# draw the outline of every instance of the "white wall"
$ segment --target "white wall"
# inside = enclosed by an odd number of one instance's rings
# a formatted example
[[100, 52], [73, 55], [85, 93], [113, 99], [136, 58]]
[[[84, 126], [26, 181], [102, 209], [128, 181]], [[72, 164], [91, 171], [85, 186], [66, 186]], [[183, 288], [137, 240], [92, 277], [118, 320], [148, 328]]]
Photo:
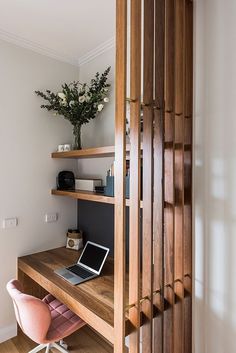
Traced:
[[[16, 276], [16, 262], [18, 256], [42, 250], [64, 245], [65, 241], [65, 233], [68, 227], [76, 226], [76, 201], [61, 197], [51, 196], [50, 189], [55, 186], [55, 179], [59, 170], [75, 168], [75, 161], [51, 160], [50, 153], [61, 143], [72, 142], [72, 137], [70, 124], [62, 119], [53, 116], [40, 108], [41, 99], [34, 94], [34, 90], [38, 89], [43, 90], [47, 88], [57, 90], [63, 82], [78, 79], [78, 68], [57, 61], [34, 53], [28, 50], [0, 41], [0, 148], [1, 153], [0, 164], [1, 169], [0, 180], [0, 294], [1, 301], [0, 308], [0, 341], [14, 334], [14, 320], [12, 304], [4, 288], [8, 280]], [[19, 225], [13, 229], [2, 229], [2, 220], [11, 216], [18, 217]], [[46, 212], [58, 212], [59, 216], [58, 222], [46, 224], [44, 218]]]
[[236, 72], [236, 28], [235, 24], [236, 14], [236, 0], [196, 0], [195, 5], [195, 169], [194, 173], [195, 183], [195, 294], [195, 322], [195, 353], [236, 353], [236, 348], [236, 228], [236, 120], [235, 116], [236, 88], [235, 82]]
[[[109, 93], [110, 102], [106, 104], [104, 110], [93, 120], [89, 123], [83, 126], [82, 131], [82, 144], [83, 148], [108, 146], [110, 145], [114, 145], [115, 119], [115, 77], [114, 73], [115, 69], [115, 48], [112, 48], [93, 60], [81, 66], [80, 69], [79, 74], [81, 82], [88, 82], [93, 78], [97, 71], [101, 73], [109, 66], [111, 66], [111, 70], [108, 79], [108, 81], [111, 85]], [[102, 158], [100, 159], [88, 159], [78, 160], [78, 176], [83, 177], [89, 177], [102, 178], [104, 182], [106, 173], [115, 158]]]

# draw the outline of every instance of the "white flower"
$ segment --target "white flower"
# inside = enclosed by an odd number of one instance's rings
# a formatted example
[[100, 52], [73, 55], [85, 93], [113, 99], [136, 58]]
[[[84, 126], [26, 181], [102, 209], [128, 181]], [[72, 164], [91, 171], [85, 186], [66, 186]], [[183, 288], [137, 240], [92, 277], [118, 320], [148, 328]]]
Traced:
[[59, 114], [56, 112], [54, 112], [53, 115], [56, 116]]
[[102, 110], [104, 106], [103, 104], [99, 104], [97, 109], [99, 112], [102, 111]]
[[84, 95], [79, 97], [79, 102], [82, 103], [85, 101], [85, 96]]
[[104, 92], [108, 92], [108, 88], [104, 88]]
[[70, 107], [74, 106], [75, 102], [76, 101], [72, 100], [69, 102], [69, 105]]
[[89, 102], [90, 100], [90, 96], [87, 94], [85, 97], [86, 102]]
[[107, 97], [105, 97], [104, 100], [105, 103], [108, 103], [109, 102], [109, 98]]
[[62, 99], [63, 100], [67, 99], [66, 98], [65, 94], [63, 92], [59, 92], [58, 95], [58, 97]]
[[63, 100], [62, 99], [60, 103], [62, 106], [66, 106], [67, 105], [67, 101], [64, 99]]

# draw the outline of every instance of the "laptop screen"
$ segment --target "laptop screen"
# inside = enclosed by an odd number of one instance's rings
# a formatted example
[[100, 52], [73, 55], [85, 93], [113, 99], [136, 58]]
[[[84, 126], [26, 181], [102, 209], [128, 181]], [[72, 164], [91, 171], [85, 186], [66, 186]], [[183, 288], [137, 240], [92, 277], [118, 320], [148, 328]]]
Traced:
[[81, 265], [93, 270], [97, 272], [100, 270], [104, 262], [109, 251], [109, 249], [108, 248], [100, 247], [99, 245], [91, 243], [92, 242], [87, 242], [87, 243], [78, 263]]

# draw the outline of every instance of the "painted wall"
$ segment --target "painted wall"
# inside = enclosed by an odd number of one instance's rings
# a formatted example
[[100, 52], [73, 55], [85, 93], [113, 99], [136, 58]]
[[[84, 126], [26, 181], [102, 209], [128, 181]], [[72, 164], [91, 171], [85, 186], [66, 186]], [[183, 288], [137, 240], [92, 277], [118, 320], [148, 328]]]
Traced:
[[[109, 66], [111, 66], [111, 70], [109, 76], [108, 81], [111, 85], [109, 94], [110, 102], [106, 104], [104, 110], [93, 120], [89, 123], [83, 126], [82, 131], [82, 144], [83, 148], [107, 146], [114, 145], [115, 101], [115, 77], [114, 73], [115, 69], [115, 49], [112, 48], [93, 60], [81, 66], [79, 73], [81, 82], [89, 82], [94, 76], [97, 71], [101, 73]], [[106, 173], [115, 158], [101, 158], [99, 159], [84, 159], [78, 161], [78, 176], [83, 177], [89, 177], [102, 178], [105, 183], [105, 179]]]
[[[0, 75], [1, 79], [0, 92], [0, 149], [1, 153], [0, 164], [1, 168], [0, 179], [0, 247], [0, 296], [1, 300], [0, 309], [0, 342], [15, 334], [15, 322], [11, 302], [4, 288], [8, 280], [16, 276], [16, 265], [17, 257], [26, 254], [63, 245], [65, 241], [65, 233], [68, 227], [76, 226], [76, 201], [65, 198], [50, 196], [50, 189], [55, 186], [55, 179], [59, 170], [75, 168], [75, 162], [50, 159], [50, 153], [61, 143], [67, 143], [72, 141], [72, 137], [70, 124], [62, 119], [53, 116], [40, 108], [41, 100], [34, 93], [35, 88], [42, 90], [46, 88], [57, 90], [63, 82], [78, 79], [78, 68], [57, 61], [34, 53], [28, 50], [0, 41]], [[2, 229], [3, 218], [18, 217], [19, 225], [12, 229]], [[46, 212], [58, 212], [59, 218], [57, 222], [46, 224], [44, 220]]]
[[236, 0], [197, 0], [195, 4], [195, 169], [194, 173], [195, 185], [195, 300], [194, 308], [195, 312], [194, 329], [196, 353], [236, 353], [236, 256], [236, 139], [235, 135], [236, 129], [235, 109], [236, 95], [235, 79], [236, 75], [236, 28], [235, 24], [236, 12]]

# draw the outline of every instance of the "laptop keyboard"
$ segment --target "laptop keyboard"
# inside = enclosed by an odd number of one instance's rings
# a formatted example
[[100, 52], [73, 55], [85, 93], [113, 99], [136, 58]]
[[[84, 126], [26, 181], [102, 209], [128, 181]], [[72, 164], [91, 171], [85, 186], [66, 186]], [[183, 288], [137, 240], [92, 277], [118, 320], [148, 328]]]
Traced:
[[74, 265], [72, 266], [67, 268], [67, 270], [68, 270], [82, 278], [85, 279], [91, 276], [92, 275], [93, 275], [92, 273], [88, 271], [83, 269], [79, 266], [78, 265]]

